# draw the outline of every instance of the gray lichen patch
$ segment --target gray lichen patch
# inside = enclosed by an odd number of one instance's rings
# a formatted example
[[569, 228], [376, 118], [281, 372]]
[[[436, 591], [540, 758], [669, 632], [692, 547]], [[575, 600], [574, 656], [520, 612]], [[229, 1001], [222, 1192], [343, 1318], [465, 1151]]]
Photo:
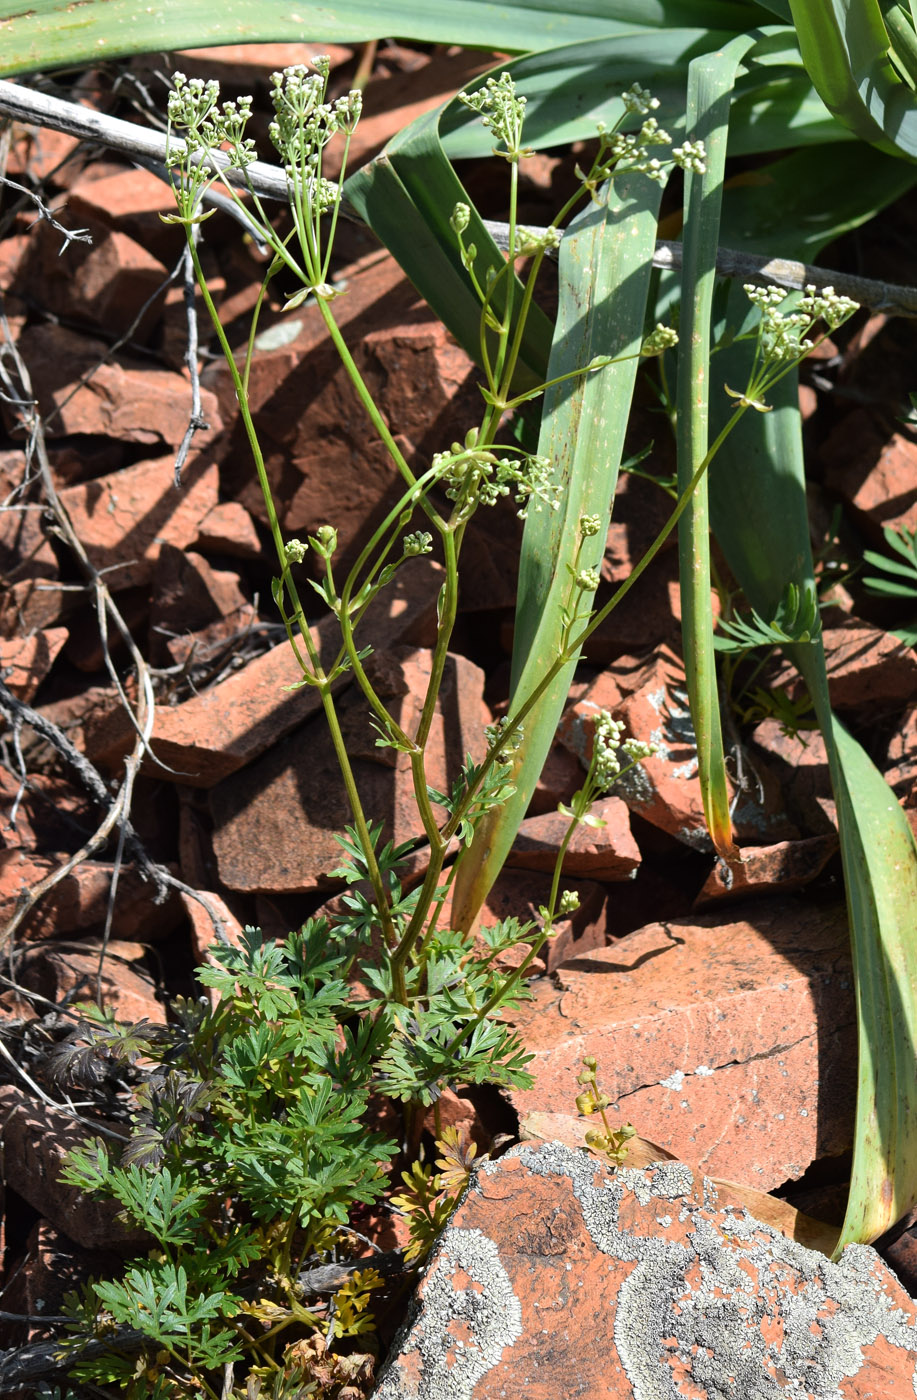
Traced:
[[[402, 1344], [400, 1354], [404, 1358], [420, 1353], [415, 1383], [397, 1365], [386, 1370], [374, 1394], [376, 1400], [471, 1400], [477, 1382], [500, 1361], [505, 1348], [513, 1345], [522, 1332], [522, 1311], [495, 1242], [478, 1229], [447, 1228], [425, 1276], [422, 1306]], [[469, 1286], [456, 1287], [455, 1279], [460, 1270], [471, 1282]]]
[[[835, 1264], [742, 1212], [716, 1212], [696, 1197], [693, 1173], [682, 1163], [663, 1163], [641, 1171], [623, 1168], [614, 1176], [588, 1155], [552, 1143], [513, 1150], [531, 1171], [569, 1180], [591, 1239], [600, 1251], [623, 1263], [634, 1263], [619, 1290], [613, 1328], [614, 1342], [636, 1400], [681, 1400], [683, 1378], [712, 1400], [783, 1400], [786, 1394], [837, 1400], [842, 1382], [857, 1375], [864, 1365], [864, 1351], [880, 1338], [907, 1353], [905, 1364], [917, 1395], [917, 1322], [891, 1299], [882, 1282], [892, 1277], [867, 1246], [849, 1247]], [[683, 1239], [664, 1238], [652, 1211], [645, 1216], [646, 1235], [621, 1226], [622, 1205], [628, 1192], [644, 1208], [656, 1200], [682, 1200]]]

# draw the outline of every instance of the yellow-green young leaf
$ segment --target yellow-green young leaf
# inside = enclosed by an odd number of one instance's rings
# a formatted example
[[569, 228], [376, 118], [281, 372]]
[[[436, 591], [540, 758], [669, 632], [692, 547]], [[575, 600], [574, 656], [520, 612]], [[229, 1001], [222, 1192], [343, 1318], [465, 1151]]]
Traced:
[[[580, 519], [593, 514], [601, 521], [599, 532], [586, 540], [579, 558], [580, 569], [598, 568], [601, 563], [629, 413], [638, 360], [631, 358], [556, 386], [545, 397], [538, 451], [554, 463], [556, 475], [564, 488], [559, 511], [529, 512], [523, 539], [513, 656], [510, 716], [516, 715], [543, 682], [549, 666], [560, 653], [571, 586], [570, 571], [581, 543]], [[559, 274], [559, 307], [548, 373], [552, 379], [588, 365], [596, 353], [635, 356], [642, 342], [661, 186], [642, 175], [629, 175], [616, 182], [606, 208], [591, 203], [573, 222], [562, 243]], [[525, 717], [522, 743], [513, 757], [514, 796], [480, 823], [472, 843], [459, 857], [454, 885], [453, 918], [458, 928], [470, 927], [503, 864], [526, 811], [552, 741], [566, 699], [575, 664], [575, 657], [554, 678]], [[582, 607], [590, 607], [593, 594], [582, 594]]]

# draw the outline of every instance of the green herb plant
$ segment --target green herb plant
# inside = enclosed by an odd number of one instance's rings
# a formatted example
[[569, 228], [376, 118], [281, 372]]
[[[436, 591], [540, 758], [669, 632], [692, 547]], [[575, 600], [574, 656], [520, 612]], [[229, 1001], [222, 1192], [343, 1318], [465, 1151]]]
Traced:
[[[880, 597], [917, 600], [917, 530], [909, 531], [904, 525], [897, 529], [886, 527], [883, 532], [887, 544], [894, 554], [885, 554], [870, 550], [864, 550], [864, 562], [882, 573], [864, 577], [864, 584], [868, 592]], [[908, 646], [917, 646], [917, 624], [913, 622], [897, 626], [892, 630]]]
[[587, 1131], [585, 1139], [587, 1146], [593, 1151], [606, 1158], [613, 1167], [621, 1166], [627, 1158], [628, 1144], [636, 1135], [636, 1129], [628, 1121], [614, 1130], [605, 1114], [612, 1100], [600, 1089], [597, 1078], [597, 1062], [594, 1057], [588, 1056], [583, 1058], [583, 1068], [576, 1081], [583, 1087], [576, 1098], [576, 1107], [581, 1116], [590, 1117], [596, 1114], [600, 1116], [603, 1130], [591, 1129]]
[[[372, 1299], [384, 1281], [372, 1267], [352, 1269], [323, 1296], [314, 1270], [359, 1254], [358, 1211], [382, 1198], [394, 1168], [404, 1184], [394, 1201], [410, 1222], [409, 1262], [419, 1263], [463, 1188], [474, 1155], [440, 1126], [437, 1106], [445, 1088], [457, 1085], [529, 1086], [528, 1055], [511, 1022], [535, 959], [578, 903], [561, 878], [568, 843], [596, 797], [653, 750], [604, 713], [597, 717], [587, 778], [564, 812], [569, 820], [547, 899], [534, 921], [510, 918], [485, 928], [449, 927], [442, 914], [453, 873], [447, 859], [512, 792], [512, 760], [533, 706], [655, 556], [732, 427], [810, 348], [804, 334], [821, 317], [831, 330], [851, 309], [841, 298], [810, 293], [799, 311], [779, 293], [751, 291], [763, 313], [752, 374], [725, 427], [681, 494], [663, 531], [630, 577], [598, 612], [591, 607], [604, 541], [603, 517], [584, 513], [577, 521], [559, 642], [537, 682], [488, 733], [484, 760], [466, 759], [445, 793], [427, 784], [426, 751], [457, 612], [461, 549], [474, 513], [511, 494], [520, 513], [556, 510], [565, 486], [557, 463], [506, 439], [514, 411], [564, 381], [572, 389], [614, 362], [604, 355], [543, 385], [518, 387], [519, 355], [539, 273], [577, 201], [602, 213], [621, 173], [661, 180], [673, 163], [703, 169], [704, 147], [688, 140], [676, 148], [652, 115], [654, 100], [637, 84], [623, 95], [623, 116], [580, 170], [580, 188], [544, 234], [519, 228], [516, 206], [526, 104], [505, 74], [463, 99], [485, 124], [508, 171], [509, 251], [502, 268], [480, 271], [464, 202], [451, 211], [451, 230], [480, 305], [481, 417], [464, 435], [415, 473], [373, 400], [335, 319], [331, 259], [342, 193], [322, 175], [322, 152], [334, 137], [347, 149], [361, 109], [359, 92], [327, 101], [328, 60], [274, 74], [271, 136], [286, 171], [291, 225], [279, 233], [245, 178], [256, 152], [246, 130], [252, 102], [220, 103], [217, 84], [175, 75], [168, 107], [176, 223], [184, 230], [208, 313], [232, 377], [270, 525], [278, 571], [272, 590], [304, 685], [318, 690], [352, 813], [335, 875], [346, 885], [339, 914], [311, 919], [281, 943], [248, 928], [239, 946], [217, 945], [198, 978], [211, 1000], [176, 1001], [169, 1026], [122, 1028], [96, 1014], [61, 1051], [61, 1082], [114, 1084], [129, 1095], [131, 1129], [120, 1155], [101, 1137], [71, 1155], [65, 1179], [118, 1202], [125, 1217], [148, 1232], [153, 1246], [117, 1279], [95, 1282], [75, 1304], [69, 1346], [74, 1375], [108, 1394], [149, 1397], [359, 1396], [372, 1381]], [[342, 580], [335, 573], [336, 531], [325, 524], [305, 543], [283, 537], [247, 395], [258, 320], [268, 286], [281, 271], [297, 280], [288, 307], [312, 298], [377, 436], [403, 479], [403, 493]], [[375, 689], [364, 664], [371, 650], [373, 605], [401, 570], [433, 552], [442, 569], [430, 678], [416, 729], [406, 733]], [[251, 218], [273, 253], [240, 363], [221, 324], [199, 257], [203, 192], [219, 178], [215, 151], [227, 155]], [[363, 806], [338, 718], [334, 692], [342, 678], [359, 688], [372, 712], [377, 744], [408, 755], [427, 862], [424, 878], [407, 887], [404, 868], [417, 843], [395, 847]], [[304, 581], [340, 623], [340, 651], [324, 665], [309, 629]], [[646, 334], [639, 353], [655, 356], [675, 341], [674, 333], [659, 325]], [[438, 1142], [434, 1170], [424, 1160], [423, 1123], [432, 1109]], [[310, 549], [319, 563], [319, 582], [301, 570]]]

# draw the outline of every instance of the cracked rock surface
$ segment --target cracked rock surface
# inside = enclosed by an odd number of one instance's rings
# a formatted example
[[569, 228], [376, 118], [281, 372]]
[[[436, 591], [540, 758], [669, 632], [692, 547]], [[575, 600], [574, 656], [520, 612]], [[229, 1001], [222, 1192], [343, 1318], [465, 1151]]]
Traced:
[[511, 1091], [517, 1111], [569, 1111], [576, 1077], [586, 1054], [597, 1058], [603, 1090], [613, 1102], [610, 1110], [680, 1158], [696, 1161], [704, 1172], [769, 1190], [802, 1174], [814, 1159], [841, 1153], [851, 1143], [856, 1079], [855, 1018], [848, 937], [843, 907], [824, 908], [791, 899], [755, 901], [720, 914], [648, 924], [607, 947], [579, 955], [536, 984], [533, 999], [514, 1016], [533, 1059], [534, 1089]]
[[615, 1172], [588, 1155], [553, 1142], [519, 1147], [475, 1170], [468, 1192], [435, 1249], [374, 1400], [558, 1400], [558, 1396], [589, 1400], [775, 1400], [788, 1395], [804, 1400], [904, 1400], [917, 1394], [917, 1308], [875, 1252], [869, 1246], [848, 1246], [836, 1264], [756, 1220], [747, 1212], [719, 1204], [714, 1184], [675, 1161]]

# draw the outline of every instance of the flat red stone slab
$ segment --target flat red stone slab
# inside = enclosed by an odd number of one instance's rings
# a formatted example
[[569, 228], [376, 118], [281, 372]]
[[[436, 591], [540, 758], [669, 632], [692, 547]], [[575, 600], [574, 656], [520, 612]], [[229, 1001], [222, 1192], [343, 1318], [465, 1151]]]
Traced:
[[676, 1161], [614, 1173], [595, 1158], [555, 1143], [517, 1147], [500, 1160], [480, 1167], [432, 1257], [406, 1324], [374, 1394], [374, 1400], [676, 1400], [775, 1400], [789, 1393], [797, 1400], [911, 1400], [917, 1391], [917, 1309], [892, 1274], [869, 1246], [849, 1246], [836, 1264], [741, 1211], [719, 1204], [713, 1184]]

